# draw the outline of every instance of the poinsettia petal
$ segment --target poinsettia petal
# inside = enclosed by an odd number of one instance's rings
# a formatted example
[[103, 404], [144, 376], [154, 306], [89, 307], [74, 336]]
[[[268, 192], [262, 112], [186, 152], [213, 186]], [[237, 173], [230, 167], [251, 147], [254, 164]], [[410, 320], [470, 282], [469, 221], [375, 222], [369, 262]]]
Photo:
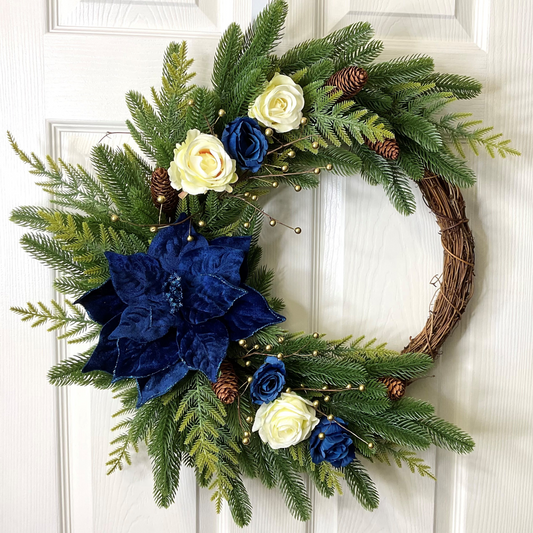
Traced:
[[110, 279], [100, 286], [86, 293], [74, 302], [83, 306], [91, 319], [100, 324], [105, 324], [114, 317], [125, 309], [126, 305], [118, 296]]
[[143, 305], [146, 301], [157, 302], [164, 301], [163, 288], [165, 282], [168, 277], [168, 273], [163, 270], [158, 260], [146, 254], [140, 253], [126, 256], [112, 252], [105, 252], [109, 265], [112, 283], [120, 299], [129, 305]]
[[81, 371], [84, 373], [98, 370], [113, 374], [114, 369], [118, 358], [118, 352], [117, 341], [109, 338], [110, 333], [114, 331], [118, 325], [120, 320], [120, 315], [117, 315], [104, 325], [101, 330], [98, 343], [90, 358]]
[[172, 365], [176, 364], [178, 360], [178, 347], [175, 333], [171, 331], [161, 338], [153, 342], [145, 343], [140, 343], [124, 338], [119, 339], [118, 346], [118, 358], [114, 373], [114, 380], [126, 378], [141, 378], [146, 377], [164, 370]]
[[[152, 241], [148, 250], [148, 255], [157, 258], [162, 266], [168, 273], [172, 273], [178, 270], [180, 263], [180, 253], [183, 251], [188, 251], [193, 249], [207, 247], [209, 242], [196, 232], [188, 220], [182, 223], [170, 226], [159, 231]], [[186, 241], [189, 234], [195, 239], [190, 242]], [[178, 220], [178, 222], [186, 218], [183, 214]]]
[[191, 276], [204, 275], [216, 275], [237, 286], [241, 284], [241, 277], [240, 270], [245, 257], [245, 252], [239, 249], [220, 246], [211, 246], [188, 250], [184, 250], [180, 257], [180, 264], [177, 273], [185, 279], [187, 279]]
[[219, 368], [222, 361], [226, 355], [229, 342], [227, 329], [221, 321], [217, 320], [212, 320], [206, 323], [198, 325], [191, 325], [189, 330], [183, 335], [180, 345], [180, 354], [182, 359], [191, 370], [201, 370], [212, 382], [216, 381]]
[[211, 319], [223, 316], [234, 303], [238, 299], [242, 297], [246, 294], [246, 290], [234, 286], [218, 276], [202, 275], [190, 279], [188, 284], [183, 286], [183, 307], [181, 311], [185, 319], [192, 324], [201, 324]]
[[219, 246], [231, 248], [243, 251], [244, 252], [248, 252], [250, 247], [251, 241], [251, 236], [239, 236], [237, 237], [220, 237], [213, 239], [210, 243], [211, 247]]
[[127, 338], [142, 343], [152, 342], [166, 335], [170, 328], [176, 324], [176, 316], [170, 313], [168, 309], [153, 307], [148, 308], [137, 306], [129, 306], [122, 314], [120, 323], [116, 329], [110, 335], [110, 339]]
[[174, 385], [183, 379], [188, 372], [188, 367], [182, 362], [178, 362], [178, 363], [164, 370], [146, 378], [140, 378], [137, 380], [138, 388], [138, 396], [137, 409], [145, 403], [151, 399], [162, 395], [169, 391]]
[[269, 306], [265, 298], [257, 291], [245, 285], [240, 285], [247, 290], [247, 294], [237, 300], [223, 318], [224, 323], [228, 329], [230, 340], [233, 341], [249, 337], [264, 327], [285, 321], [286, 318], [274, 312]]

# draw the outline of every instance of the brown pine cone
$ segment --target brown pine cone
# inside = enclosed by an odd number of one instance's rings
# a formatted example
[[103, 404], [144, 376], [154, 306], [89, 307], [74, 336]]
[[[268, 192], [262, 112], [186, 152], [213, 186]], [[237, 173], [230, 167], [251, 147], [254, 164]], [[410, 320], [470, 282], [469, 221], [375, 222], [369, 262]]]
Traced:
[[393, 160], [397, 160], [399, 156], [399, 147], [395, 139], [387, 139], [381, 142], [372, 142], [365, 138], [365, 143], [369, 148], [373, 150], [379, 155], [387, 159]]
[[386, 385], [388, 392], [389, 398], [392, 400], [398, 400], [403, 397], [404, 393], [405, 393], [406, 385], [404, 381], [400, 379], [392, 377], [384, 377], [377, 380]]
[[[152, 174], [150, 185], [152, 200], [154, 204], [158, 209], [162, 206], [162, 211], [168, 215], [172, 216], [174, 213], [179, 201], [179, 192], [171, 186], [170, 179], [167, 170], [161, 167], [156, 168]], [[162, 205], [158, 200], [158, 198], [164, 197], [165, 199]]]
[[328, 86], [334, 86], [343, 92], [343, 94], [339, 100], [339, 102], [351, 99], [355, 96], [362, 90], [368, 79], [368, 74], [364, 68], [354, 66], [350, 66], [342, 69], [331, 76], [327, 81], [325, 85]]
[[222, 403], [227, 405], [233, 403], [236, 399], [238, 395], [238, 379], [232, 364], [227, 358], [221, 363], [219, 376], [216, 382], [211, 384], [213, 390]]

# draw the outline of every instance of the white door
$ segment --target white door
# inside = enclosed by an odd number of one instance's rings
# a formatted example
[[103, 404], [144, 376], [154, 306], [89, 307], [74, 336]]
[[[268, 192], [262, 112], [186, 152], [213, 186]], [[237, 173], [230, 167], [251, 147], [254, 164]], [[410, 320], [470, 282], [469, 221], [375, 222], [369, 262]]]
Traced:
[[[525, 155], [519, 160], [489, 162], [485, 155], [472, 162], [480, 178], [476, 188], [465, 192], [467, 211], [477, 244], [477, 291], [459, 328], [447, 342], [433, 378], [412, 385], [410, 393], [437, 402], [439, 414], [469, 431], [478, 444], [473, 454], [459, 458], [447, 452], [432, 450], [423, 456], [434, 468], [438, 483], [390, 466], [368, 465], [381, 493], [381, 507], [373, 513], [362, 510], [350, 495], [329, 500], [314, 495], [314, 516], [309, 525], [293, 521], [278, 493], [248, 482], [254, 510], [252, 532], [478, 533], [531, 532], [533, 513], [530, 503], [533, 472], [530, 395], [533, 372], [530, 356], [533, 337], [531, 321], [533, 229], [530, 149], [533, 5], [525, 0], [291, 0], [284, 48], [359, 20], [369, 20], [386, 44], [385, 58], [421, 52], [434, 56], [438, 70], [473, 75], [486, 85], [482, 98], [461, 105], [512, 137]], [[196, 488], [192, 472], [184, 471], [175, 505], [164, 511], [153, 504], [149, 461], [143, 451], [133, 457], [133, 465], [109, 477], [105, 475], [115, 405], [108, 393], [82, 389], [56, 390], [45, 380], [48, 368], [67, 354], [66, 346], [42, 329], [30, 330], [6, 307], [55, 298], [51, 286], [53, 274], [24, 254], [17, 243], [23, 231], [7, 222], [10, 210], [20, 204], [45, 204], [47, 200], [4, 141], [0, 145], [2, 182], [1, 209], [2, 336], [0, 472], [0, 531], [8, 533], [204, 533], [238, 531], [227, 511], [215, 516], [208, 492]], [[222, 31], [232, 20], [246, 26], [266, 0], [51, 0], [0, 0], [0, 129], [10, 129], [24, 149], [87, 164], [90, 147], [108, 131], [123, 132], [127, 112], [123, 95], [131, 88], [145, 93], [160, 79], [162, 53], [170, 40], [187, 40], [199, 83], [208, 84], [214, 48]], [[268, 212], [304, 230], [300, 237], [279, 227], [264, 229], [265, 262], [277, 269], [276, 291], [288, 302], [288, 326], [294, 331], [319, 329], [334, 338], [351, 333], [378, 337], [398, 350], [423, 326], [435, 288], [429, 281], [441, 271], [441, 250], [436, 225], [418, 194], [418, 213], [407, 219], [396, 213], [380, 190], [366, 185], [361, 179], [324, 176], [319, 191], [295, 193], [277, 190], [269, 198]], [[113, 134], [109, 143], [127, 142], [127, 135]]]

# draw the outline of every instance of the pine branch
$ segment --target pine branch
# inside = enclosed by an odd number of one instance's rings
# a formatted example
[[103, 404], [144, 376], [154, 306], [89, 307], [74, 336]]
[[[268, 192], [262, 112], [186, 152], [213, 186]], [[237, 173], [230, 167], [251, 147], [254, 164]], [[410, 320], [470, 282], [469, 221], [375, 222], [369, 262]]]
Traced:
[[377, 508], [379, 504], [379, 495], [373, 482], [360, 462], [356, 459], [346, 467], [342, 469], [348, 486], [351, 492], [358, 500], [365, 509], [369, 510], [373, 510]]
[[157, 415], [157, 419], [152, 428], [148, 442], [148, 451], [151, 461], [154, 480], [154, 499], [158, 506], [168, 508], [174, 500], [179, 485], [180, 471], [182, 456], [178, 442], [178, 435], [174, 418], [175, 406], [172, 401], [169, 405], [160, 404]]
[[422, 477], [428, 477], [436, 481], [436, 478], [431, 471], [430, 466], [424, 463], [423, 459], [416, 456], [415, 452], [410, 451], [399, 448], [397, 446], [387, 443], [379, 443], [376, 450], [374, 457], [381, 462], [390, 465], [389, 455], [391, 456], [398, 468], [402, 468], [402, 464], [406, 464], [410, 471], [413, 473], [417, 472]]
[[22, 320], [32, 322], [30, 327], [34, 327], [49, 323], [48, 331], [63, 330], [57, 338], [60, 339], [68, 339], [70, 344], [90, 341], [95, 339], [99, 336], [100, 326], [91, 320], [78, 308], [68, 300], [65, 300], [65, 309], [60, 306], [55, 300], [51, 300], [51, 308], [45, 306], [42, 302], [38, 302], [36, 306], [28, 302], [27, 308], [17, 307], [11, 307], [12, 311], [22, 316]]
[[465, 432], [454, 425], [441, 419], [434, 417], [430, 417], [420, 422], [423, 427], [427, 430], [433, 443], [440, 447], [462, 454], [470, 453], [474, 448], [475, 444], [471, 437]]
[[493, 159], [497, 155], [503, 158], [509, 155], [521, 155], [519, 151], [509, 146], [511, 141], [502, 139], [503, 133], [493, 134], [494, 127], [486, 127], [476, 128], [475, 126], [482, 124], [482, 120], [476, 120], [459, 122], [461, 119], [470, 117], [471, 113], [453, 113], [444, 116], [434, 123], [437, 128], [448, 142], [454, 147], [461, 157], [466, 157], [463, 147], [463, 143], [469, 146], [475, 155], [479, 155], [478, 146], [484, 147], [489, 154]]
[[85, 352], [76, 356], [71, 357], [57, 364], [50, 369], [48, 373], [48, 379], [51, 384], [57, 386], [75, 385], [88, 386], [93, 386], [98, 389], [109, 389], [112, 385], [112, 376], [105, 372], [95, 371], [87, 373], [82, 373], [82, 369], [88, 361], [94, 347]]

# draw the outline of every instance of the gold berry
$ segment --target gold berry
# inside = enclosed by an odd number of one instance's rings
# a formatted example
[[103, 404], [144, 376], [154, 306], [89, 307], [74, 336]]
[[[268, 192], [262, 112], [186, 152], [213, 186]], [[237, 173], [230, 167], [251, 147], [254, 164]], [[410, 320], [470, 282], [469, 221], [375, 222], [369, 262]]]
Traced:
[[250, 223], [249, 222], [245, 222], [243, 225], [245, 229], [248, 229], [250, 227]]
[[364, 392], [366, 390], [366, 386], [364, 384], [360, 384], [358, 388], [360, 390], [358, 391]]
[[246, 344], [246, 340], [242, 339], [238, 341], [238, 344], [241, 346], [245, 346]]
[[323, 398], [324, 402], [329, 402], [331, 399], [332, 398], [328, 395]]
[[282, 353], [278, 353], [277, 355], [277, 359], [280, 360], [284, 359], [283, 358], [283, 354]]
[[307, 117], [302, 117], [300, 121], [300, 124], [304, 126], [308, 124], [308, 120]]
[[319, 407], [320, 403], [318, 400], [314, 400], [316, 401], [313, 401], [313, 405], [315, 408], [316, 410]]
[[187, 241], [190, 242], [194, 241], [195, 240], [194, 236], [190, 235], [187, 236]]
[[249, 197], [250, 196], [250, 192], [245, 192], [244, 195], [245, 197]]
[[252, 363], [250, 362], [252, 361], [246, 361], [245, 365], [246, 367], [250, 367]]
[[279, 183], [276, 181], [275, 181], [271, 184], [273, 188], [277, 188], [279, 187]]
[[154, 233], [157, 232], [157, 228], [156, 226], [152, 226], [151, 228], [150, 226], [150, 232]]
[[318, 437], [320, 440], [324, 440], [325, 438], [325, 434], [322, 432], [321, 431], [318, 435]]
[[267, 137], [271, 137], [273, 134], [273, 130], [270, 128], [266, 128], [264, 132], [265, 136]]
[[190, 106], [194, 106], [195, 103], [193, 99], [189, 99], [187, 103]]
[[374, 447], [374, 443], [370, 442], [369, 444], [368, 442], [368, 447], [369, 449], [373, 449]]
[[318, 149], [319, 147], [319, 143], [316, 141], [315, 140], [312, 144], [312, 148], [314, 149]]
[[219, 117], [224, 117], [226, 115], [226, 111], [224, 109], [220, 109], [218, 112]]
[[253, 376], [248, 376], [247, 381], [249, 383], [251, 383], [253, 380]]
[[330, 171], [333, 169], [333, 165], [330, 163], [329, 162], [326, 166], [326, 168], [329, 172]]
[[257, 351], [258, 350], [260, 349], [260, 345], [259, 344], [255, 344], [253, 347], [253, 349]]
[[322, 390], [326, 391], [329, 388], [328, 385], [323, 385], [322, 388]]
[[294, 230], [296, 234], [301, 234], [301, 230], [302, 231], [300, 227], [296, 227]]
[[292, 391], [293, 390], [289, 387], [286, 388], [286, 393], [291, 393]]
[[285, 338], [281, 336], [277, 338], [278, 342], [279, 343], [283, 343], [285, 339], [283, 339]]
[[250, 424], [251, 423], [253, 422], [253, 418], [252, 416], [248, 416], [247, 418], [246, 416], [246, 422]]
[[242, 444], [244, 445], [248, 445], [250, 443], [250, 439], [248, 437], [244, 437], [242, 440]]
[[243, 433], [244, 438], [245, 437], [246, 439], [246, 437], [250, 437], [250, 432], [246, 431]]
[[312, 336], [314, 336], [312, 337], [316, 339], [320, 336], [318, 332], [314, 332]]
[[300, 185], [296, 185], [295, 187], [294, 185], [294, 189], [296, 192], [300, 192], [302, 188]]
[[319, 352], [316, 350], [315, 349], [312, 353], [313, 356], [318, 356]]
[[281, 168], [282, 172], [287, 172], [289, 170], [289, 166], [286, 164], [284, 164]]
[[277, 222], [275, 219], [271, 219], [269, 223], [269, 225], [273, 227], [276, 226]]
[[206, 221], [201, 220], [198, 222], [198, 226], [200, 227], [204, 227], [206, 223], [204, 222]]
[[327, 417], [328, 421], [332, 421], [334, 420], [334, 416], [333, 414], [329, 414]]
[[348, 383], [346, 386], [346, 389], [352, 389], [352, 384]]
[[296, 156], [296, 152], [294, 150], [290, 150], [288, 153], [288, 157], [290, 158], [294, 158]]
[[158, 197], [157, 195], [157, 202], [161, 204], [165, 203], [166, 199], [167, 198], [163, 195], [159, 195]]
[[318, 166], [317, 168], [315, 168], [313, 172], [317, 175], [320, 174], [321, 170]]
[[251, 200], [256, 201], [258, 197], [257, 195], [252, 195], [251, 198]]
[[112, 214], [110, 218], [112, 222], [117, 222], [119, 220], [119, 216], [116, 214]]

